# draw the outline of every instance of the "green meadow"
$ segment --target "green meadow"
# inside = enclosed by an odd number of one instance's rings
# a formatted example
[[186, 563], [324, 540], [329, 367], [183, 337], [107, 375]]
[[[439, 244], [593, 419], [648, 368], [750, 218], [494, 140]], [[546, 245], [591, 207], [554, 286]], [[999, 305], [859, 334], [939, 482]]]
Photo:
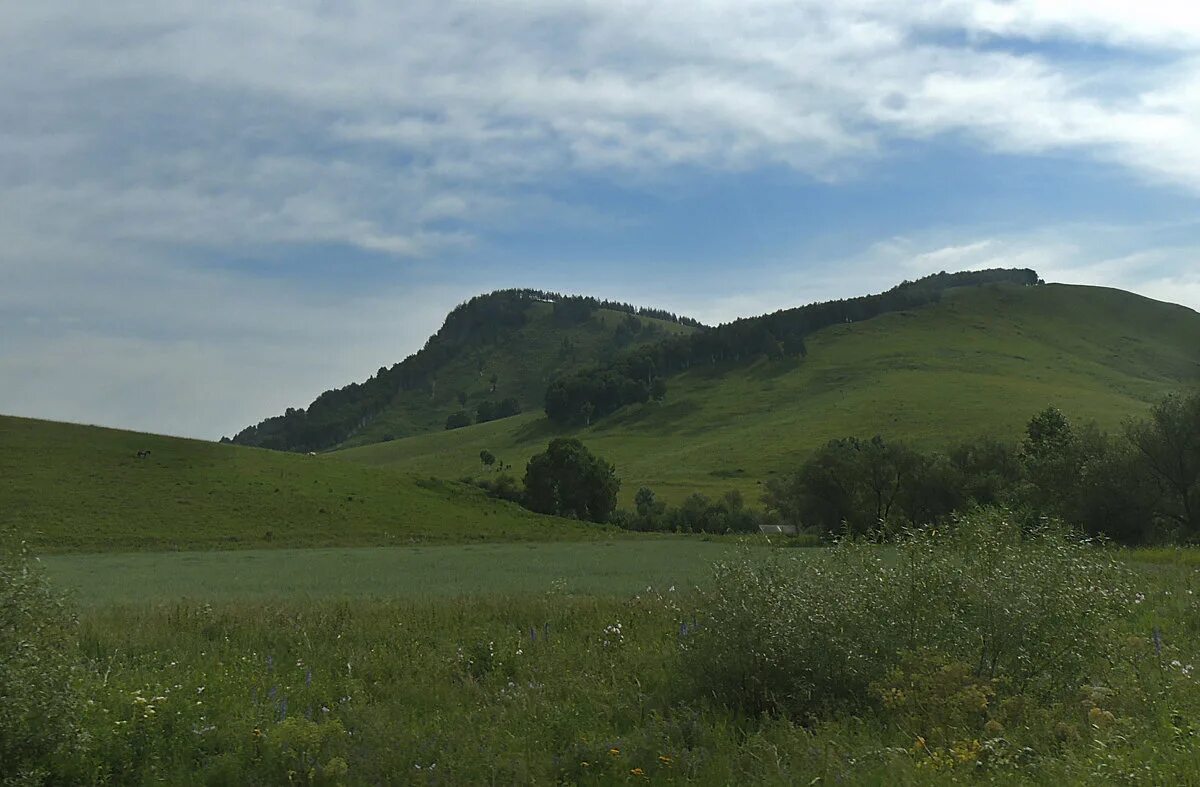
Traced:
[[442, 431], [335, 452], [333, 457], [377, 468], [394, 468], [458, 477], [481, 474], [479, 451], [489, 449], [521, 474], [529, 457], [560, 433], [578, 436], [595, 452], [613, 462], [623, 482], [622, 499], [627, 506], [639, 486], [647, 485], [673, 503], [696, 491], [715, 494], [736, 488], [753, 500], [767, 476], [792, 469], [815, 448], [836, 437], [880, 435], [932, 449], [982, 435], [1016, 439], [1033, 413], [1053, 404], [1077, 420], [1117, 429], [1128, 416], [1145, 414], [1152, 401], [1200, 382], [1200, 315], [1184, 308], [1109, 289], [1062, 285], [968, 288], [950, 292], [940, 304], [820, 331], [809, 339], [807, 358], [757, 362], [748, 367], [698, 369], [669, 379], [667, 400], [628, 408], [581, 430], [556, 429], [540, 412], [450, 431]]

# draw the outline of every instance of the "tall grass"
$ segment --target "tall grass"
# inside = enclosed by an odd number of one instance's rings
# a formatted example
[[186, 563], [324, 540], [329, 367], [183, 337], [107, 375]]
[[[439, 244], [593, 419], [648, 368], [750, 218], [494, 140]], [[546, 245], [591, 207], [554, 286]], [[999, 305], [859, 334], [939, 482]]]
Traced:
[[[61, 737], [52, 724], [26, 758], [25, 781], [78, 784], [422, 784], [686, 782], [701, 783], [947, 783], [978, 779], [1007, 783], [1185, 783], [1194, 776], [1200, 699], [1195, 663], [1200, 641], [1200, 579], [1191, 567], [1173, 566], [1126, 574], [1107, 561], [1110, 553], [1046, 536], [1020, 539], [994, 521], [996, 533], [926, 536], [892, 552], [857, 544], [812, 556], [827, 584], [821, 592], [794, 587], [803, 566], [761, 562], [779, 558], [749, 555], [737, 574], [722, 568], [699, 595], [657, 586], [624, 599], [583, 597], [553, 589], [537, 594], [412, 601], [166, 603], [86, 608], [75, 628], [67, 617], [51, 639], [77, 689], [51, 718], [70, 721]], [[722, 690], [733, 671], [721, 665], [722, 652], [757, 665], [753, 652], [765, 636], [779, 658], [775, 690], [755, 707]], [[893, 609], [925, 607], [910, 633], [899, 619], [872, 606], [887, 576], [910, 577], [905, 593], [893, 592]], [[799, 612], [750, 585], [745, 595], [719, 583], [766, 576], [805, 600]], [[995, 660], [979, 666], [986, 643], [1009, 643], [1014, 632], [1029, 632]], [[17, 740], [21, 719], [0, 714], [0, 741]], [[28, 616], [7, 628], [18, 642], [37, 630]], [[1048, 659], [1060, 650], [1035, 644], [1068, 644], [1082, 658]], [[1093, 571], [1101, 600], [1086, 599], [1083, 574]], [[10, 566], [29, 565], [28, 557], [12, 555]], [[0, 596], [16, 598], [6, 582]], [[724, 593], [729, 611], [713, 600]]]

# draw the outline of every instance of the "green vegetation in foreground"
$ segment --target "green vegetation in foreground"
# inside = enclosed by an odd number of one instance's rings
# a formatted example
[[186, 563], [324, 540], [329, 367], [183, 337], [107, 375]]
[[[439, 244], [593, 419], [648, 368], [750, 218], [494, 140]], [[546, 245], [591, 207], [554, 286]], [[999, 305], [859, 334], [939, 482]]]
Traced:
[[166, 553], [116, 553], [48, 556], [42, 559], [53, 582], [89, 606], [146, 602], [169, 602], [187, 599], [212, 602], [346, 598], [406, 598], [470, 596], [500, 596], [548, 593], [627, 598], [650, 587], [663, 590], [675, 585], [681, 592], [709, 574], [711, 564], [743, 548], [730, 541], [708, 542], [689, 537], [647, 537], [608, 542], [452, 545], [335, 549], [291, 549]]
[[539, 412], [461, 429], [335, 452], [333, 456], [371, 466], [400, 468], [452, 477], [481, 473], [479, 454], [484, 448], [518, 469], [556, 435], [580, 436], [592, 451], [612, 462], [622, 480], [621, 503], [628, 508], [639, 486], [651, 486], [663, 500], [675, 503], [697, 490], [716, 497], [732, 487], [757, 500], [760, 481], [796, 466], [814, 449], [840, 436], [883, 434], [921, 448], [942, 448], [980, 434], [1016, 441], [1030, 415], [1052, 403], [1078, 421], [1095, 420], [1102, 428], [1114, 429], [1128, 416], [1145, 414], [1152, 402], [1200, 381], [1200, 314], [1114, 289], [1049, 284], [1036, 287], [984, 287], [952, 291], [937, 305], [823, 330], [807, 339], [808, 358], [757, 362], [750, 366], [702, 368], [671, 378], [667, 401], [628, 408], [587, 429], [556, 429]]
[[[588, 539], [612, 534], [606, 528], [533, 514], [513, 504], [493, 500], [468, 485], [312, 457], [170, 437], [0, 416], [0, 526], [11, 526], [40, 552], [373, 545], [494, 540]], [[151, 455], [138, 459], [139, 450]]]
[[[5, 561], [4, 610], [22, 610], [21, 629], [0, 627], [0, 649], [22, 642], [16, 658], [0, 659], [0, 684], [5, 692], [0, 778], [42, 767], [63, 783], [461, 784], [661, 782], [715, 784], [1182, 784], [1195, 782], [1200, 691], [1194, 658], [1200, 647], [1200, 575], [1191, 566], [1171, 565], [1119, 576], [1100, 550], [1003, 545], [1004, 562], [939, 555], [917, 572], [897, 560], [880, 576], [938, 579], [927, 594], [910, 594], [844, 568], [873, 565], [869, 552], [806, 554], [803, 565], [832, 569], [826, 583], [799, 590], [806, 604], [790, 606], [787, 575], [763, 571], [754, 557], [726, 575], [735, 584], [709, 589], [733, 598], [741, 578], [769, 575], [783, 584], [758, 588], [757, 603], [788, 610], [788, 628], [765, 625], [767, 610], [714, 608], [712, 597], [658, 591], [620, 600], [550, 593], [413, 601], [176, 603], [85, 608], [73, 627], [16, 562]], [[764, 644], [770, 655], [808, 646], [810, 661], [787, 662], [790, 686], [824, 685], [852, 711], [823, 706], [816, 697], [755, 695], [780, 709], [764, 714], [721, 701], [730, 676], [764, 674], [754, 652]], [[964, 662], [976, 626], [994, 643], [1015, 630], [1028, 632], [1011, 647], [1030, 650], [1035, 666], [1060, 647], [1071, 656], [1023, 687]], [[944, 605], [951, 608], [937, 643], [956, 653], [919, 652], [893, 660], [892, 646], [933, 623]], [[845, 623], [868, 611], [874, 592], [901, 618]], [[750, 622], [750, 646], [721, 625]], [[1027, 664], [1012, 651], [1000, 654], [996, 664]], [[975, 591], [958, 595], [954, 581], [979, 581]], [[812, 715], [793, 717], [789, 700], [802, 702]], [[866, 686], [855, 678], [865, 666], [875, 670]], [[1027, 574], [1035, 585], [1013, 585]]]

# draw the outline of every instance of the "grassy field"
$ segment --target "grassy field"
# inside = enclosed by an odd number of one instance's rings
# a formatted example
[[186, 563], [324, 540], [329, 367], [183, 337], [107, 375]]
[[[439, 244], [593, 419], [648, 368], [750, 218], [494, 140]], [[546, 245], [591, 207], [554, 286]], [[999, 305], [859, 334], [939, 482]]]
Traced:
[[[328, 459], [161, 436], [0, 416], [0, 527], [12, 527], [41, 552], [373, 545], [449, 542], [585, 539], [612, 536], [605, 528], [536, 515], [514, 505], [488, 499], [471, 486], [380, 468], [368, 468]], [[149, 449], [150, 456], [138, 459], [137, 452]]]
[[[1143, 414], [1156, 398], [1200, 383], [1200, 315], [1187, 309], [1104, 288], [1049, 285], [1035, 288], [971, 288], [953, 292], [939, 305], [825, 330], [811, 338], [807, 359], [762, 362], [727, 373], [720, 369], [700, 369], [671, 379], [667, 401], [628, 409], [574, 434], [615, 464], [623, 480], [622, 499], [628, 504], [639, 485], [651, 485], [664, 499], [676, 501], [696, 490], [717, 494], [733, 487], [756, 499], [758, 484], [772, 473], [786, 471], [811, 450], [834, 437], [885, 435], [933, 448], [982, 434], [1015, 439], [1031, 415], [1052, 404], [1076, 419], [1095, 419], [1102, 427], [1115, 428], [1128, 416]], [[559, 433], [539, 412], [511, 419], [337, 452], [332, 456], [370, 466], [412, 469], [453, 477], [479, 472], [478, 451], [488, 448], [521, 472], [527, 459]]]
[[[193, 599], [83, 606], [69, 641], [35, 664], [50, 674], [70, 662], [83, 697], [69, 719], [88, 733], [86, 746], [56, 760], [61, 772], [77, 783], [278, 784], [698, 783], [707, 784], [960, 784], [966, 782], [1047, 784], [1184, 784], [1195, 778], [1200, 692], [1191, 663], [1200, 644], [1200, 572], [1180, 562], [1134, 570], [1127, 610], [1103, 637], [1117, 643], [1114, 660], [1059, 700], [997, 684], [994, 706], [963, 712], [983, 688], [932, 663], [930, 671], [879, 677], [904, 683], [921, 710], [888, 699], [857, 712], [802, 719], [746, 713], [694, 692], [706, 678], [686, 654], [700, 609], [694, 593], [660, 584], [649, 592], [592, 595], [554, 586], [513, 594], [522, 584], [485, 559], [497, 586], [468, 597], [372, 599], [262, 599], [259, 586], [240, 585], [241, 598], [202, 588]], [[566, 563], [585, 576], [623, 570], [622, 560], [585, 558], [578, 551]], [[130, 583], [141, 580], [116, 555], [92, 565]], [[82, 557], [49, 560], [55, 577], [66, 576]], [[217, 556], [213, 559], [274, 560], [290, 552]], [[163, 563], [150, 578], [161, 582], [176, 567]], [[692, 544], [699, 563], [710, 545]], [[475, 548], [455, 547], [463, 559]]]
[[673, 586], [683, 592], [708, 575], [712, 562], [735, 553], [741, 548], [730, 541], [708, 542], [689, 537], [648, 537], [636, 539], [590, 543], [493, 544], [339, 549], [292, 549], [165, 553], [120, 553], [50, 556], [42, 559], [54, 583], [87, 606], [189, 600], [211, 602], [386, 598], [489, 597], [551, 593], [600, 597], [630, 597], [651, 587], [663, 590]]

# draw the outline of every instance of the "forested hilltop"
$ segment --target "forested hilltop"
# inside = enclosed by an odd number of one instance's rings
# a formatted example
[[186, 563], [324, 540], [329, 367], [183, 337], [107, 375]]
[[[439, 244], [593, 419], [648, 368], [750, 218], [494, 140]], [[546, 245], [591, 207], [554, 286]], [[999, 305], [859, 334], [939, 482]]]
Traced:
[[421, 350], [391, 367], [382, 367], [368, 380], [324, 392], [306, 408], [294, 408], [240, 431], [231, 442], [279, 450], [306, 452], [378, 442], [512, 416], [525, 410], [540, 410], [548, 381], [598, 361], [606, 362], [628, 348], [695, 331], [702, 327], [698, 321], [662, 310], [636, 307], [629, 304], [531, 289], [509, 289], [478, 296], [455, 308]]
[[234, 443], [290, 451], [316, 451], [382, 442], [444, 429], [455, 429], [543, 408], [553, 422], [586, 425], [625, 406], [666, 397], [668, 377], [700, 365], [724, 365], [807, 354], [806, 336], [835, 324], [852, 323], [937, 302], [947, 289], [1001, 284], [1034, 285], [1040, 279], [1029, 269], [993, 269], [981, 271], [937, 274], [902, 283], [883, 293], [811, 304], [708, 328], [695, 320], [658, 309], [634, 307], [630, 304], [528, 289], [503, 290], [476, 297], [454, 309], [420, 351], [365, 381], [325, 392], [306, 408], [292, 409], [239, 432]]

